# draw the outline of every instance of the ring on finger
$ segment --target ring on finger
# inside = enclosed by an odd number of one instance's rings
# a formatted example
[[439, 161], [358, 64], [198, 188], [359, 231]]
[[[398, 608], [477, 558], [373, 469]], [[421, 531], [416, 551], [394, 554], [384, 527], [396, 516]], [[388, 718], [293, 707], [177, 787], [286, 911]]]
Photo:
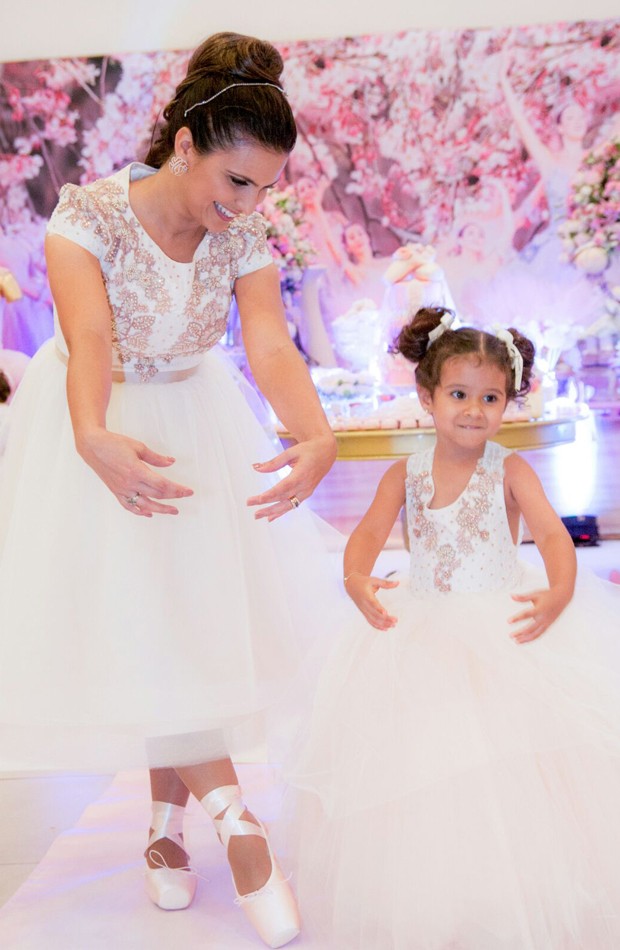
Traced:
[[292, 508], [295, 509], [299, 507], [301, 503], [299, 499], [296, 495], [293, 495], [289, 497], [289, 501], [291, 505]]
[[140, 491], [136, 491], [133, 495], [125, 499], [127, 504], [133, 507], [137, 507], [138, 503], [138, 500], [141, 495]]

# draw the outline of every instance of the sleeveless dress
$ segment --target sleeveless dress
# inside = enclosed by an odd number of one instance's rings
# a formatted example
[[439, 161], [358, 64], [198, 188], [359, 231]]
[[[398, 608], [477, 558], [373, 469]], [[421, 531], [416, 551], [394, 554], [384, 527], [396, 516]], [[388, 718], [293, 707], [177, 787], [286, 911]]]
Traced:
[[259, 398], [215, 345], [224, 333], [236, 278], [272, 263], [260, 214], [238, 219], [222, 234], [206, 234], [190, 264], [171, 261], [142, 229], [129, 204], [129, 180], [155, 171], [137, 163], [86, 187], [64, 186], [48, 230], [84, 247], [99, 259], [111, 310], [114, 378], [107, 416], [108, 430], [137, 438], [154, 450], [177, 459], [163, 474], [194, 489], [193, 497], [178, 500], [179, 516], [132, 517], [75, 451], [66, 398], [66, 346], [56, 319], [55, 337], [34, 356], [13, 402], [7, 448], [0, 467], [0, 769], [116, 769], [194, 763], [244, 751], [262, 735], [266, 711], [287, 692], [303, 655], [306, 641], [326, 625], [319, 604], [329, 604], [337, 584], [329, 578], [320, 535], [304, 506], [271, 524], [256, 520], [245, 499], [272, 485], [277, 477], [257, 474], [251, 463], [270, 459], [281, 449], [263, 418], [248, 405], [247, 391]]
[[509, 594], [547, 586], [541, 571], [519, 563], [507, 520], [503, 488], [505, 448], [489, 442], [467, 488], [451, 506], [433, 510], [432, 449], [409, 458], [405, 485], [412, 559], [409, 580], [379, 595], [399, 623], [388, 632], [374, 631], [357, 611], [343, 631], [324, 668], [309, 730], [289, 777], [296, 788], [289, 796], [290, 834], [295, 835], [295, 881], [306, 932], [320, 940], [320, 946], [348, 950], [608, 950], [620, 946], [620, 832], [617, 817], [620, 788], [620, 662], [617, 588], [587, 576], [563, 614], [540, 639], [521, 646], [509, 639], [507, 620], [521, 608]]

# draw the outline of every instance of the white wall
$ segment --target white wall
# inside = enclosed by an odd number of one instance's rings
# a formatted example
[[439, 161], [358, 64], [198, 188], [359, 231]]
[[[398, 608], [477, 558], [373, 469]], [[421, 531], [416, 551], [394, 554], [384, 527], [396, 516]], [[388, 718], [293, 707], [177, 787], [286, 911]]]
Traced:
[[618, 16], [618, 0], [520, 0], [519, 4], [500, 0], [434, 0], [428, 3], [417, 0], [321, 0], [268, 0], [233, 0], [228, 13], [221, 8], [227, 5], [213, 0], [92, 0], [30, 0], [24, 8], [18, 0], [4, 3], [0, 25], [0, 62], [61, 56], [74, 56], [142, 50], [193, 48], [206, 35], [219, 30], [232, 30], [275, 40], [331, 37], [395, 31], [399, 29], [473, 27], [611, 18]]

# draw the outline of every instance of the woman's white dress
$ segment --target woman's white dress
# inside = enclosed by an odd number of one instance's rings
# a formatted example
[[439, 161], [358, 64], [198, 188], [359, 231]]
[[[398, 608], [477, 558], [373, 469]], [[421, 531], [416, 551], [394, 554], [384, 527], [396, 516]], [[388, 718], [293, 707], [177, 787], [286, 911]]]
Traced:
[[491, 442], [463, 494], [449, 507], [433, 510], [432, 449], [409, 458], [406, 485], [411, 552], [410, 578], [380, 597], [398, 619], [396, 628], [378, 633], [356, 612], [342, 632], [323, 671], [309, 733], [289, 777], [294, 784], [292, 834], [297, 835], [295, 880], [306, 930], [326, 947], [348, 950], [614, 950], [620, 947], [620, 620], [620, 590], [591, 576], [580, 582], [572, 602], [544, 636], [524, 646], [510, 640], [507, 620], [523, 608], [509, 594], [548, 586], [542, 572], [521, 564], [508, 526], [503, 488], [505, 449]]
[[85, 187], [66, 185], [48, 229], [82, 246], [99, 259], [112, 314], [114, 372], [123, 371], [127, 381], [113, 382], [106, 426], [177, 460], [161, 473], [195, 490], [192, 497], [178, 500], [179, 516], [136, 517], [128, 513], [75, 451], [65, 392], [65, 344], [57, 323], [55, 337], [34, 356], [13, 403], [7, 449], [0, 470], [0, 769], [69, 768], [113, 770], [147, 764], [161, 766], [195, 762], [245, 750], [261, 734], [266, 711], [285, 695], [309, 640], [326, 621], [320, 611], [334, 594], [319, 535], [304, 506], [271, 524], [256, 520], [245, 499], [266, 489], [276, 477], [257, 474], [251, 464], [273, 457], [280, 449], [244, 397], [242, 377], [215, 347], [225, 330], [235, 279], [271, 263], [261, 215], [240, 218], [221, 234], [206, 234], [190, 264], [171, 261], [142, 229], [129, 204], [129, 181], [155, 170], [136, 164]]

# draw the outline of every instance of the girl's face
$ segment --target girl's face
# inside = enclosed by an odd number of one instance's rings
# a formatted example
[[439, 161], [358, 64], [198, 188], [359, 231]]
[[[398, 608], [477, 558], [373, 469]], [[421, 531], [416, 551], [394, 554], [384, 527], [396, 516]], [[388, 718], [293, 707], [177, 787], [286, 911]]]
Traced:
[[421, 404], [432, 414], [438, 436], [463, 449], [477, 449], [496, 434], [500, 426], [507, 401], [505, 372], [496, 365], [482, 360], [477, 355], [451, 357], [444, 362], [439, 383], [432, 394], [420, 389]]
[[237, 216], [251, 214], [263, 199], [268, 189], [278, 181], [288, 158], [286, 154], [271, 151], [254, 142], [248, 142], [233, 148], [202, 155], [190, 147], [187, 156], [189, 171], [177, 180], [182, 193], [185, 215], [210, 232], [217, 233], [225, 231]]

